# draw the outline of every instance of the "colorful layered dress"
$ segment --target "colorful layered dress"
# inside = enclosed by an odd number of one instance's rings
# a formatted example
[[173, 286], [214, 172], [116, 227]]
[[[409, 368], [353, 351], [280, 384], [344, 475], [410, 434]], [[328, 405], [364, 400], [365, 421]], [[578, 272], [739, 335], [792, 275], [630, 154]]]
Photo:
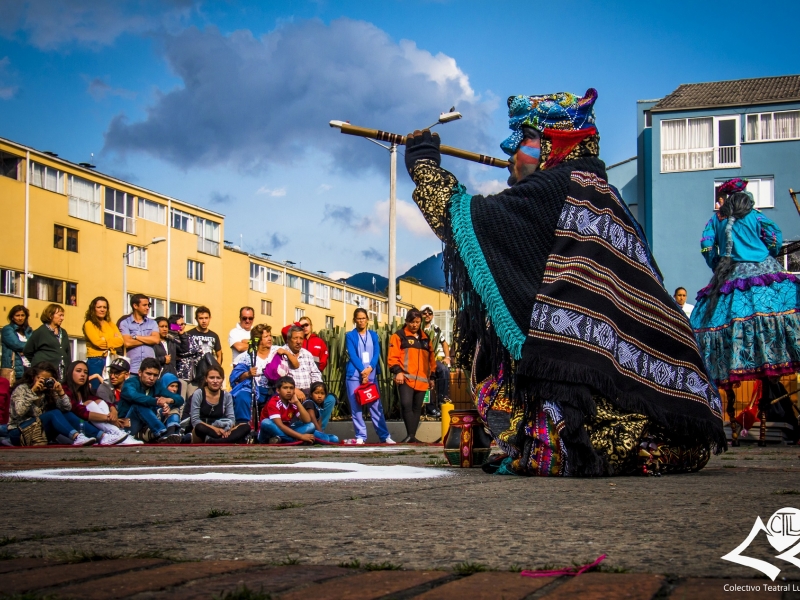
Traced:
[[[691, 324], [710, 375], [720, 388], [729, 389], [736, 382], [794, 373], [800, 369], [800, 281], [795, 275], [786, 272], [776, 258], [782, 246], [782, 234], [777, 225], [755, 208], [745, 216], [735, 220], [730, 229], [731, 239], [730, 257], [734, 263], [733, 270], [719, 290], [717, 305], [710, 316], [706, 315], [711, 284], [700, 291], [691, 318]], [[708, 265], [714, 269], [727, 250], [727, 218], [716, 212], [707, 223], [701, 239], [701, 250]]]

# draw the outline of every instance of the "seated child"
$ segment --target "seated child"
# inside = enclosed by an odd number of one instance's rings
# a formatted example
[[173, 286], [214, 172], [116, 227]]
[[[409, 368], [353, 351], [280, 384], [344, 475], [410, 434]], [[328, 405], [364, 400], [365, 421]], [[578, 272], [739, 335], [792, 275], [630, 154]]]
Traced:
[[322, 423], [321, 418], [321, 413], [326, 412], [329, 419], [331, 411], [325, 411], [326, 405], [326, 400], [328, 396], [326, 385], [322, 382], [313, 382], [310, 388], [310, 396], [302, 403], [308, 412], [315, 427], [314, 435], [316, 439], [324, 442], [333, 443], [339, 443], [339, 438], [334, 435], [324, 433], [324, 429], [328, 422]]
[[295, 396], [295, 385], [293, 377], [285, 376], [277, 380], [275, 386], [277, 394], [268, 401], [260, 415], [261, 421], [258, 439], [261, 444], [276, 444], [292, 442], [298, 440], [311, 443], [315, 441], [314, 431], [315, 427], [307, 411], [299, 400]]
[[160, 364], [157, 359], [150, 357], [144, 359], [140, 365], [138, 376], [129, 377], [123, 384], [117, 409], [120, 418], [130, 419], [130, 434], [141, 436], [145, 429], [149, 429], [150, 438], [157, 442], [179, 444], [183, 439], [174, 423], [168, 428], [160, 419], [157, 411], [166, 407], [173, 406], [177, 407], [183, 404], [183, 398], [165, 390], [164, 396], [159, 396], [154, 392], [160, 370]]
[[155, 395], [161, 400], [160, 407], [157, 413], [160, 419], [166, 426], [169, 434], [180, 433], [180, 422], [181, 408], [184, 402], [181, 390], [182, 385], [177, 376], [166, 371], [156, 383], [155, 390]]

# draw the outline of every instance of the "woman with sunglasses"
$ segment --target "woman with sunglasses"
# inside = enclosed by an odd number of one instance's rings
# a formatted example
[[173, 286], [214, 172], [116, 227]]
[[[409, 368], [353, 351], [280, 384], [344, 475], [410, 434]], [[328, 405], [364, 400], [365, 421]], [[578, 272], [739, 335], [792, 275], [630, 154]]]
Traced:
[[323, 373], [328, 363], [329, 352], [326, 343], [312, 330], [313, 326], [309, 317], [305, 316], [298, 321], [303, 330], [304, 335], [303, 348], [309, 351], [312, 355], [316, 364], [319, 369], [320, 373]]

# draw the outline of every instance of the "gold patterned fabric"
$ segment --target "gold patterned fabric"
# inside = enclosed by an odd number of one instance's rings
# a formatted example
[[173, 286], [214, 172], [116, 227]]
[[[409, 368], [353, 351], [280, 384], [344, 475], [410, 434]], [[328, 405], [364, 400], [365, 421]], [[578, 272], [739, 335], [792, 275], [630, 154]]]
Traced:
[[632, 413], [627, 414], [617, 410], [604, 397], [594, 396], [597, 409], [595, 415], [586, 426], [593, 448], [598, 452], [603, 455], [607, 462], [607, 475], [624, 474], [630, 474], [636, 471], [639, 445], [647, 424], [647, 418], [643, 415]]
[[436, 165], [435, 161], [428, 159], [421, 159], [416, 162], [411, 172], [411, 177], [416, 186], [412, 196], [429, 225], [437, 236], [442, 240], [444, 233], [444, 227], [447, 204], [453, 194], [458, 181], [452, 174]]
[[544, 137], [541, 140], [540, 155], [541, 156], [539, 169], [544, 170], [566, 161], [573, 160], [582, 157], [595, 157], [599, 156], [599, 133], [588, 137], [579, 143], [562, 159], [554, 163], [550, 159], [553, 144], [551, 140]]

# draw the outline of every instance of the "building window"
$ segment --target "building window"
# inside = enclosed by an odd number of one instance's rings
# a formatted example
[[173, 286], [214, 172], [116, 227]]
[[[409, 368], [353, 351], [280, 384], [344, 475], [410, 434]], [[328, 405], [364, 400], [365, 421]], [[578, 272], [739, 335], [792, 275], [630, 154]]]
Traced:
[[275, 270], [270, 268], [266, 268], [266, 277], [268, 282], [275, 283], [282, 286], [282, 278], [283, 272]]
[[[748, 182], [747, 191], [752, 193], [755, 202], [754, 207], [758, 209], [774, 207], [774, 177], [744, 177]], [[721, 179], [714, 182], [714, 190], [715, 188], [714, 201], [716, 205], [717, 195], [716, 190], [726, 179]]]
[[66, 282], [66, 290], [65, 301], [68, 306], [78, 306], [77, 297], [77, 283], [70, 282]]
[[188, 259], [187, 262], [187, 278], [197, 281], [204, 281], [204, 263]]
[[64, 193], [64, 173], [56, 169], [37, 163], [32, 162], [31, 165], [30, 181], [32, 185], [51, 191], [62, 194]]
[[0, 294], [14, 296], [18, 297], [22, 296], [22, 273], [8, 269], [0, 269]]
[[366, 307], [366, 302], [364, 297], [359, 294], [349, 291], [344, 293], [345, 303], [361, 307]]
[[22, 158], [6, 152], [0, 151], [0, 175], [17, 180], [19, 179], [19, 168], [22, 162]]
[[644, 120], [644, 127], [647, 128], [651, 128], [652, 126], [652, 114], [650, 110], [646, 110], [643, 112]]
[[138, 203], [138, 216], [146, 220], [158, 223], [162, 225], [166, 223], [166, 207], [163, 205], [143, 198], [139, 198]]
[[220, 256], [220, 224], [203, 218], [196, 218], [196, 232], [198, 236], [198, 244], [197, 251], [215, 256]]
[[381, 313], [386, 313], [385, 303], [381, 301], [377, 300], [373, 298], [368, 298], [368, 306], [367, 308], [369, 315], [378, 318]]
[[125, 192], [106, 187], [105, 200], [105, 226], [110, 229], [121, 231], [126, 233], [135, 234], [135, 219], [133, 209], [133, 197]]
[[342, 301], [343, 297], [343, 290], [340, 288], [335, 287], [331, 289], [331, 298], [334, 300], [338, 301]]
[[170, 302], [170, 314], [179, 314], [183, 316], [187, 325], [196, 325], [195, 316], [195, 311], [197, 307], [186, 303]]
[[300, 277], [292, 274], [288, 274], [287, 279], [288, 287], [295, 289], [301, 289]]
[[263, 300], [262, 298], [261, 303], [261, 314], [267, 316], [272, 316], [272, 302], [268, 300]]
[[68, 214], [73, 217], [97, 223], [101, 223], [101, 186], [98, 184], [71, 174], [68, 178], [67, 193], [69, 198], [68, 207]]
[[735, 116], [665, 120], [661, 121], [661, 172], [693, 171], [717, 168], [727, 168], [740, 166], [738, 129], [740, 120]]
[[800, 139], [800, 110], [750, 114], [746, 115], [746, 142]]
[[71, 252], [78, 252], [78, 230], [73, 229], [58, 225], [54, 225], [54, 248], [61, 249], [65, 249]]
[[300, 278], [301, 303], [310, 304], [314, 304], [315, 298], [315, 283], [312, 281], [305, 278]]
[[316, 286], [317, 290], [316, 303], [317, 306], [328, 309], [330, 308], [330, 303], [331, 287], [325, 284], [317, 283]]
[[171, 211], [171, 227], [182, 231], [191, 233], [194, 229], [194, 217], [191, 215], [182, 211], [173, 208]]
[[295, 308], [295, 321], [298, 321], [305, 316], [305, 310], [302, 308]]
[[328, 329], [333, 329], [334, 327], [334, 317], [332, 316], [325, 316], [325, 328]]
[[136, 246], [129, 244], [127, 246], [127, 265], [136, 268], [147, 269], [147, 248]]
[[[64, 281], [56, 279], [39, 276], [34, 276], [28, 279], [28, 296], [33, 299], [56, 303], [64, 303]], [[77, 295], [77, 284], [71, 284], [73, 287], [69, 290], [74, 293], [71, 295]]]
[[250, 288], [251, 290], [263, 293], [267, 291], [267, 271], [266, 267], [250, 262]]

